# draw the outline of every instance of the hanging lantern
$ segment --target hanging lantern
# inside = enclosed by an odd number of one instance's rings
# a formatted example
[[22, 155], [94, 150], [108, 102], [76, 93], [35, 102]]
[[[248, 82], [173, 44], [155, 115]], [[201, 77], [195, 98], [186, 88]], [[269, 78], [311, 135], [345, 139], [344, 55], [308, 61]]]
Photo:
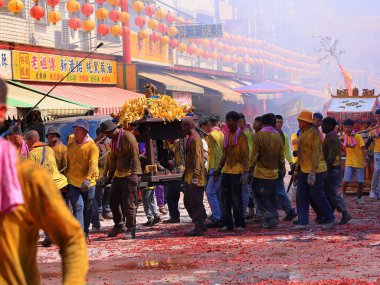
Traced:
[[230, 55], [226, 55], [225, 57], [224, 55], [223, 61], [228, 62], [226, 63], [231, 63], [232, 61], [232, 57]]
[[181, 24], [185, 23], [185, 19], [182, 17], [180, 16], [176, 18], [176, 23]]
[[210, 58], [214, 60], [217, 60], [218, 58], [218, 53], [214, 52], [211, 52], [210, 54]]
[[206, 39], [205, 38], [202, 42], [202, 45], [206, 47], [210, 46], [210, 40]]
[[96, 18], [101, 21], [103, 21], [107, 18], [109, 13], [108, 12], [105, 8], [102, 7], [100, 8], [96, 11]]
[[223, 50], [224, 44], [220, 42], [218, 42], [217, 45], [218, 50]]
[[95, 0], [96, 3], [100, 5], [102, 5], [107, 1], [105, 0]]
[[0, 8], [2, 8], [4, 3], [3, 0], [0, 0]]
[[118, 20], [122, 23], [126, 23], [130, 20], [130, 16], [128, 12], [123, 11], [121, 12], [120, 12], [118, 16]]
[[210, 41], [210, 46], [212, 49], [216, 49], [217, 45], [217, 43], [215, 39], [214, 39]]
[[136, 2], [135, 0], [132, 4], [132, 8], [135, 12], [139, 14], [140, 13], [143, 11], [144, 7], [144, 5], [142, 1], [138, 0]]
[[178, 29], [176, 27], [172, 26], [168, 29], [168, 35], [171, 37], [173, 37], [177, 35], [178, 33]]
[[158, 24], [157, 30], [162, 34], [166, 34], [168, 31], [168, 27], [164, 22], [163, 24], [162, 22]]
[[8, 4], [7, 6], [9, 11], [15, 14], [16, 15], [20, 12], [21, 12], [24, 7], [24, 3], [22, 1], [18, 0], [11, 0]]
[[100, 24], [97, 29], [98, 33], [102, 36], [103, 36], [107, 35], [110, 31], [110, 29], [108, 25], [104, 24]]
[[121, 31], [121, 27], [118, 25], [113, 25], [112, 27], [111, 25], [110, 31], [112, 35], [116, 36], [120, 36]]
[[46, 0], [46, 4], [49, 6], [54, 7], [58, 4], [59, 4], [59, 1], [61, 0]]
[[170, 45], [174, 50], [177, 46], [178, 48], [179, 43], [178, 40], [175, 39], [171, 39], [170, 41]]
[[194, 52], [194, 55], [198, 57], [200, 57], [202, 54], [202, 50], [200, 48], [196, 48]]
[[152, 30], [156, 30], [158, 25], [158, 21], [152, 18], [147, 22], [147, 24], [148, 28]]
[[70, 28], [75, 31], [80, 28], [81, 28], [82, 24], [82, 22], [79, 18], [73, 17], [75, 18], [71, 18], [68, 23], [69, 28]]
[[48, 13], [48, 21], [54, 25], [61, 20], [61, 13], [57, 11], [53, 10]]
[[170, 42], [170, 38], [168, 36], [164, 35], [161, 39], [160, 41], [162, 45], [168, 45]]
[[187, 49], [187, 45], [184, 43], [180, 43], [177, 48], [178, 51], [182, 53], [186, 51]]
[[119, 17], [119, 13], [121, 13], [117, 10], [114, 9], [109, 12], [109, 16], [110, 20], [114, 21], [114, 22], [118, 21]]
[[82, 28], [83, 30], [88, 32], [92, 31], [95, 27], [95, 23], [92, 20], [88, 19], [86, 20], [82, 23]]
[[157, 19], [161, 21], [166, 17], [167, 13], [167, 11], [161, 8], [159, 8], [156, 12], [155, 14]]
[[37, 20], [38, 22], [45, 14], [45, 13], [44, 9], [40, 6], [35, 6], [30, 9], [30, 13], [31, 17]]
[[149, 4], [151, 5], [147, 5], [145, 8], [145, 13], [147, 16], [152, 17], [155, 13], [155, 8], [153, 4]]
[[207, 51], [203, 51], [202, 56], [203, 58], [207, 60], [210, 56], [210, 53]]
[[140, 30], [138, 33], [139, 40], [140, 39], [147, 39], [149, 36], [149, 34], [147, 30]]
[[80, 9], [80, 2], [75, 0], [71, 0], [67, 2], [66, 7], [68, 11], [68, 12], [73, 13], [75, 13], [79, 11]]
[[194, 52], [195, 51], [195, 47], [193, 46], [188, 46], [187, 49], [187, 54], [192, 55]]
[[94, 11], [93, 5], [89, 3], [86, 3], [81, 6], [81, 13], [86, 16], [89, 17]]
[[159, 34], [155, 33], [154, 33], [150, 35], [150, 40], [154, 43], [155, 43], [161, 40], [161, 36]]
[[135, 22], [136, 26], [140, 27], [141, 28], [146, 24], [146, 20], [145, 17], [140, 15], [141, 16], [137, 16], [135, 19]]
[[197, 38], [195, 39], [194, 40], [195, 44], [197, 45], [201, 45], [203, 41], [202, 39]]
[[111, 6], [118, 6], [120, 4], [120, 0], [107, 0], [107, 3]]
[[123, 37], [130, 35], [130, 28], [126, 26], [122, 26], [121, 33], [119, 34]]
[[176, 19], [174, 14], [170, 11], [169, 11], [166, 16], [165, 19], [166, 22], [170, 24], [174, 23], [174, 22]]

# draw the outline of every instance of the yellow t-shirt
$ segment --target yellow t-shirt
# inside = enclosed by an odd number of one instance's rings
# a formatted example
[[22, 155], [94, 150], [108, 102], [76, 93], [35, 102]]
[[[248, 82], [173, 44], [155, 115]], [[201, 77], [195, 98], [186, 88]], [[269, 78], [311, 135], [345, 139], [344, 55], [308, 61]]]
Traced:
[[24, 198], [24, 204], [19, 206], [9, 213], [0, 213], [0, 227], [2, 231], [0, 235], [0, 284], [36, 285], [41, 283], [36, 260], [36, 256], [40, 229], [45, 230], [54, 243], [59, 246], [62, 259], [63, 277], [63, 284], [67, 285], [76, 284], [86, 284], [86, 275], [88, 268], [86, 245], [83, 231], [80, 225], [70, 212], [61, 195], [57, 190], [47, 170], [29, 159], [19, 158], [17, 165], [17, 171]]
[[354, 147], [346, 146], [346, 166], [348, 166], [356, 168], [364, 168], [365, 158], [363, 154], [363, 149], [365, 146], [364, 140], [360, 134], [355, 134], [354, 137], [356, 144]]
[[237, 143], [236, 145], [233, 145], [234, 133], [229, 134], [228, 144], [226, 148], [225, 146], [223, 152], [223, 157], [222, 162], [224, 162], [224, 165], [220, 165], [219, 168], [223, 168], [223, 173], [230, 174], [243, 174], [243, 172], [248, 171], [249, 161], [249, 152], [248, 141], [246, 135], [241, 131], [238, 136]]
[[[372, 130], [370, 133], [371, 137], [375, 138], [374, 139], [374, 147], [373, 152], [375, 153], [379, 153], [380, 151], [380, 137], [376, 137], [376, 133], [375, 132], [376, 130]], [[380, 126], [377, 130], [378, 130], [378, 134], [380, 134]]]
[[223, 155], [223, 150], [224, 136], [222, 132], [218, 130], [213, 130], [215, 131], [210, 132], [208, 142], [208, 150], [209, 154], [208, 161], [208, 170], [212, 169], [216, 169], [219, 165], [221, 159]]

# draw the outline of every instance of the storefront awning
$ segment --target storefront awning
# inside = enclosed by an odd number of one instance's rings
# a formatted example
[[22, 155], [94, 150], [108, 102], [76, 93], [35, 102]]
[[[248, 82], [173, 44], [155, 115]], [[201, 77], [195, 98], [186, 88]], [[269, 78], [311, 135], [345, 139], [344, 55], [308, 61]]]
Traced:
[[[53, 90], [52, 94], [56, 97], [62, 98], [93, 106], [95, 110], [94, 115], [108, 115], [114, 113], [118, 113], [120, 109], [126, 101], [144, 96], [141, 94], [137, 93], [112, 86], [93, 86], [95, 85], [88, 86], [72, 84], [62, 84]], [[53, 84], [29, 83], [26, 84], [30, 87], [43, 92], [48, 92], [52, 88]]]
[[[70, 116], [79, 115], [84, 115], [91, 111], [91, 107], [85, 106], [57, 98], [53, 96], [48, 96], [39, 104], [37, 108], [41, 113], [42, 118], [43, 117]], [[44, 94], [29, 88], [24, 88], [23, 86], [16, 82], [9, 81], [7, 84], [8, 86], [8, 95], [7, 104], [10, 108], [9, 109], [8, 115], [16, 115], [14, 112], [15, 108], [32, 108], [38, 102], [42, 99]]]
[[179, 79], [165, 74], [161, 74], [145, 72], [139, 72], [139, 76], [141, 76], [147, 79], [158, 82], [164, 84], [167, 90], [174, 91], [186, 92], [204, 94], [204, 89], [200, 87]]
[[195, 84], [204, 88], [210, 89], [222, 95], [223, 100], [239, 104], [242, 104], [243, 102], [241, 95], [241, 94], [233, 91], [223, 85], [218, 83], [218, 79], [212, 79], [184, 74], [168, 73], [168, 74], [172, 76], [191, 83]]

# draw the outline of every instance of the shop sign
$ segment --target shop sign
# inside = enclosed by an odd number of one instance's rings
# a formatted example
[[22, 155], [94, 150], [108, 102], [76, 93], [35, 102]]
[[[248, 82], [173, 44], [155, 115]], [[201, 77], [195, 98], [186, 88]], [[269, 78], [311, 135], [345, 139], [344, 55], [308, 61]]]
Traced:
[[189, 92], [174, 92], [172, 93], [173, 99], [175, 99], [180, 105], [185, 106], [192, 106], [192, 94]]
[[81, 63], [82, 58], [79, 58], [67, 56], [18, 51], [13, 51], [13, 79], [23, 81], [32, 81], [55, 82], [60, 81], [70, 70], [74, 70], [70, 75], [65, 78], [63, 82], [86, 84], [117, 84], [116, 65], [116, 61], [97, 59], [86, 59]]
[[176, 36], [177, 39], [200, 38], [219, 38], [223, 37], [223, 28], [222, 24], [214, 24], [200, 25], [188, 24], [190, 25], [179, 26], [177, 27], [178, 31], [177, 35]]
[[12, 68], [11, 51], [7, 50], [0, 50], [0, 78], [7, 79], [12, 79]]

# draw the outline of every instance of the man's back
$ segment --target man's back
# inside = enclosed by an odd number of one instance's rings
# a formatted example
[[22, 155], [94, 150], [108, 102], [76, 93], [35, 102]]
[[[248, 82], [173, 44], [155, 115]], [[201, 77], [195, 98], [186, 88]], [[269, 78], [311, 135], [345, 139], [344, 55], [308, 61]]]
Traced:
[[20, 158], [17, 166], [17, 170], [24, 198], [24, 205], [19, 206], [10, 213], [0, 213], [0, 227], [3, 231], [0, 235], [0, 284], [40, 284], [40, 279], [36, 262], [37, 243], [39, 238], [39, 229], [43, 228], [60, 248], [64, 271], [64, 284], [85, 284], [85, 278], [88, 266], [85, 241], [83, 231], [78, 223], [70, 212], [56, 188], [47, 171], [40, 166], [28, 159]]

